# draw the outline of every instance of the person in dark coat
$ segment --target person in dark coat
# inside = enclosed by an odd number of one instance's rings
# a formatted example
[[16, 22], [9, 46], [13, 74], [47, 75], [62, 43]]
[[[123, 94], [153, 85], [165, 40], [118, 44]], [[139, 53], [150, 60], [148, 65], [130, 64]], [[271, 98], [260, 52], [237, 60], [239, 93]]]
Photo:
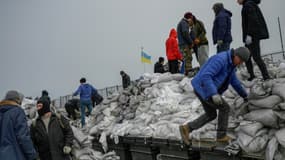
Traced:
[[179, 62], [183, 61], [182, 60], [182, 55], [179, 50], [177, 38], [177, 33], [175, 29], [173, 28], [170, 30], [169, 37], [166, 41], [165, 46], [166, 44], [166, 53], [168, 61], [169, 68], [169, 72], [173, 74], [175, 73], [179, 73]]
[[130, 84], [130, 79], [129, 75], [127, 75], [124, 71], [120, 71], [120, 74], [122, 78], [122, 83], [123, 89], [126, 89]]
[[74, 139], [73, 132], [68, 122], [63, 116], [59, 116], [51, 112], [49, 103], [45, 100], [40, 99], [37, 103], [37, 109], [39, 116], [31, 125], [31, 135], [33, 142], [41, 160], [70, 160], [70, 154], [72, 149], [73, 139]]
[[[246, 102], [247, 100], [247, 94], [245, 90], [236, 76], [236, 67], [242, 63], [247, 61], [250, 55], [249, 50], [245, 47], [241, 47], [239, 48], [230, 50], [215, 55], [208, 59], [208, 61], [204, 64], [200, 70], [191, 82], [195, 93], [201, 102], [205, 113], [193, 121], [188, 123], [189, 124], [178, 126], [183, 140], [188, 146], [190, 143], [189, 138], [189, 134], [194, 130], [199, 129], [207, 123], [213, 120], [218, 116], [217, 137], [216, 141], [223, 142], [227, 142], [231, 139], [227, 135], [228, 122], [230, 107], [226, 101], [222, 97], [223, 92], [227, 90], [228, 86], [231, 85], [241, 97], [243, 97]], [[217, 116], [217, 110], [219, 111]]]
[[0, 102], [0, 160], [34, 160], [36, 157], [36, 152], [33, 145], [30, 135], [29, 128], [27, 122], [26, 116], [23, 110], [20, 106], [23, 98], [23, 95], [16, 91], [12, 90], [13, 91], [8, 91], [3, 101]]
[[65, 109], [68, 114], [68, 117], [73, 119], [74, 120], [77, 118], [76, 113], [77, 112], [81, 111], [80, 110], [79, 107], [80, 109], [80, 100], [75, 98], [74, 98], [70, 100], [68, 100], [68, 101], [65, 105]]
[[[265, 64], [261, 57], [260, 48], [260, 40], [267, 39], [269, 38], [269, 35], [267, 26], [265, 20], [261, 11], [258, 5], [259, 3], [260, 5], [261, 0], [238, 0], [238, 3], [243, 6], [242, 9], [242, 23], [243, 39], [243, 43], [244, 41], [246, 47], [248, 47], [251, 52], [251, 56], [258, 66], [262, 74], [264, 80], [266, 80], [270, 78]], [[248, 71], [250, 75], [249, 81], [253, 80], [255, 78], [252, 61], [250, 57], [249, 61], [246, 62], [246, 66]]]
[[184, 15], [184, 16], [180, 21], [177, 26], [177, 30], [178, 43], [181, 54], [182, 52], [184, 63], [184, 74], [187, 75], [188, 75], [189, 71], [191, 71], [193, 66], [192, 67], [192, 63], [193, 57], [192, 57], [194, 42], [194, 38], [191, 36], [189, 22], [192, 17], [193, 16], [191, 12], [186, 12]]
[[221, 53], [222, 51], [226, 51], [230, 49], [230, 45], [232, 41], [231, 28], [231, 21], [232, 13], [226, 9], [224, 7], [222, 3], [217, 3], [213, 5], [213, 10], [215, 14], [215, 18], [213, 28], [212, 30], [213, 42], [215, 46], [217, 43], [217, 53]]
[[154, 73], [165, 73], [164, 64], [164, 58], [163, 57], [159, 57], [159, 58], [158, 62], [155, 63], [154, 68]]

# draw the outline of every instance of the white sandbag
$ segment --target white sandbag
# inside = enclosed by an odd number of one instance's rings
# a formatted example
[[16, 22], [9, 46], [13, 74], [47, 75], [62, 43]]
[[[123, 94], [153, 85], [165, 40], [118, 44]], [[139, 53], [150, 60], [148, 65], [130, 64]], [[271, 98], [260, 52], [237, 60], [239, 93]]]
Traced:
[[264, 88], [263, 88], [262, 84], [257, 83], [253, 85], [250, 89], [250, 91], [248, 97], [250, 99], [262, 99], [268, 96], [269, 96], [269, 92], [268, 94]]
[[180, 81], [185, 77], [183, 74], [177, 73], [176, 74], [172, 74], [171, 76], [173, 80]]
[[252, 137], [256, 136], [257, 132], [261, 130], [263, 128], [263, 124], [258, 122], [249, 122], [245, 124], [240, 124], [239, 128], [240, 130], [241, 131], [248, 135]]
[[285, 78], [285, 70], [283, 69], [281, 70], [278, 72], [277, 71], [276, 77], [279, 78]]
[[82, 134], [84, 133], [77, 128], [72, 126], [71, 127], [75, 138], [81, 146], [81, 144], [83, 144], [87, 139], [88, 141], [88, 136], [84, 134]]
[[272, 89], [272, 93], [273, 95], [277, 95], [281, 97], [283, 100], [284, 102], [285, 100], [285, 84], [275, 84]]
[[256, 121], [261, 123], [265, 126], [274, 128], [278, 128], [277, 120], [278, 120], [277, 116], [274, 114], [273, 110], [269, 109], [260, 109], [262, 110], [258, 110], [252, 111], [250, 112], [245, 115], [244, 114], [244, 119], [250, 121]]
[[186, 77], [181, 81], [180, 81], [179, 85], [181, 89], [185, 90], [183, 91], [190, 93], [188, 92], [193, 92], [193, 88], [191, 82], [192, 79], [191, 79], [187, 77]]
[[265, 154], [265, 160], [273, 160], [274, 158], [275, 153], [278, 149], [278, 143], [276, 137], [273, 137], [269, 142], [266, 149]]
[[249, 103], [250, 104], [251, 104], [257, 108], [255, 109], [274, 109], [272, 108], [276, 106], [275, 105], [279, 104], [282, 100], [279, 96], [275, 95], [271, 95], [273, 96], [269, 96], [265, 98], [261, 99], [250, 100]]
[[242, 132], [238, 132], [238, 142], [241, 147], [245, 152], [250, 153], [254, 153], [262, 151], [266, 146], [268, 140], [268, 136], [265, 134], [261, 136], [255, 137], [248, 136], [248, 135]]
[[277, 139], [277, 140], [279, 143], [280, 144], [284, 147], [285, 147], [285, 128], [284, 128], [282, 129], [281, 129], [275, 133], [275, 135]]

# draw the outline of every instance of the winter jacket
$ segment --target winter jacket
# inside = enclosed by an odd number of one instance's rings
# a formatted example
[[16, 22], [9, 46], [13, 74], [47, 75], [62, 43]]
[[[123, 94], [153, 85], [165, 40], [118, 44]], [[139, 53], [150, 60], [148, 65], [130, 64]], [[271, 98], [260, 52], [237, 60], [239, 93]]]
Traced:
[[192, 45], [193, 41], [193, 39], [191, 38], [189, 30], [190, 28], [188, 21], [184, 18], [178, 23], [177, 30], [178, 42], [179, 46], [188, 45]]
[[227, 89], [229, 84], [231, 84], [233, 88], [238, 92], [241, 97], [247, 97], [247, 94], [244, 89], [241, 85], [240, 81], [237, 78], [235, 72], [236, 72], [236, 68], [233, 63], [232, 60], [232, 50], [227, 50], [229, 51], [222, 52], [219, 54], [215, 55], [208, 59], [208, 61], [204, 64], [200, 70], [191, 82], [194, 89], [196, 93], [200, 95], [204, 100], [207, 100], [212, 96], [216, 94], [221, 94]]
[[169, 61], [174, 60], [182, 60], [182, 55], [179, 50], [178, 46], [177, 37], [177, 33], [175, 29], [171, 29], [169, 36], [168, 40], [167, 38], [165, 45], [166, 43], [166, 52], [167, 58]]
[[27, 123], [26, 116], [22, 108], [16, 103], [12, 101], [5, 100], [1, 102], [0, 103], [0, 159], [7, 160], [32, 160], [36, 158], [36, 152], [33, 146], [33, 144], [30, 135], [29, 129]]
[[244, 43], [247, 35], [248, 35], [254, 38], [255, 39], [261, 40], [262, 39], [268, 39], [269, 37], [268, 29], [264, 18], [262, 13], [258, 5], [260, 2], [260, 0], [245, 0], [243, 4], [242, 13], [242, 23], [243, 37], [243, 41]]
[[128, 87], [130, 84], [130, 78], [128, 74], [127, 76], [126, 72], [122, 77], [122, 85], [124, 89]]
[[199, 39], [200, 40], [200, 44], [199, 42], [198, 46], [203, 45], [207, 45], [208, 43], [208, 41], [206, 35], [206, 30], [204, 25], [202, 21], [196, 19], [196, 21], [193, 27], [193, 31], [195, 38]]
[[73, 95], [74, 96], [78, 95], [79, 93], [80, 95], [80, 100], [91, 100], [92, 92], [97, 92], [97, 90], [91, 85], [87, 83], [82, 83], [84, 84], [81, 84]]
[[230, 43], [232, 42], [231, 27], [231, 21], [232, 13], [229, 11], [225, 9], [221, 9], [217, 14], [215, 18], [212, 32], [213, 40], [214, 44], [216, 44], [218, 40], [222, 40], [225, 43]]
[[60, 116], [60, 118], [54, 114], [52, 114], [50, 118], [50, 121], [48, 125], [48, 134], [44, 123], [40, 117], [36, 119], [35, 124], [34, 122], [31, 126], [31, 136], [34, 143], [35, 147], [39, 154], [40, 159], [43, 160], [69, 160], [69, 156], [64, 154], [63, 151], [64, 146], [72, 146], [73, 140], [74, 139], [73, 132], [70, 126], [68, 121], [62, 116]]
[[164, 67], [161, 63], [157, 62], [156, 61], [154, 68], [154, 73], [165, 73], [165, 71]]

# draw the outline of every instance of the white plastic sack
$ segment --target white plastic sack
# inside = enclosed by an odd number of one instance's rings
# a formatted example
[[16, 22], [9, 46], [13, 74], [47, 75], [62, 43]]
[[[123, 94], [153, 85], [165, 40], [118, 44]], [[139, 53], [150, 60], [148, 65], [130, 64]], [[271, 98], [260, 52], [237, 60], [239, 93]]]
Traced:
[[277, 120], [278, 120], [277, 116], [274, 114], [273, 110], [269, 109], [260, 109], [262, 110], [258, 110], [252, 111], [250, 112], [245, 115], [244, 114], [244, 119], [250, 121], [256, 121], [261, 123], [265, 126], [273, 128], [278, 128]]
[[284, 128], [280, 130], [275, 133], [275, 135], [280, 145], [281, 144], [284, 148], [285, 146], [285, 128]]

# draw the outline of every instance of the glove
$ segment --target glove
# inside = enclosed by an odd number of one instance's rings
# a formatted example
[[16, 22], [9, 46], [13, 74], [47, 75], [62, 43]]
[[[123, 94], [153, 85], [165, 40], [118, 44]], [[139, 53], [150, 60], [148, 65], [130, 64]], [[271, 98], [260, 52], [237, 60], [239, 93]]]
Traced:
[[218, 47], [219, 46], [223, 44], [223, 40], [218, 40], [217, 43]]
[[64, 154], [70, 154], [70, 153], [72, 149], [70, 146], [64, 146], [63, 150]]
[[248, 35], [246, 37], [245, 43], [246, 45], [250, 45], [252, 42], [252, 37]]
[[213, 99], [214, 104], [219, 105], [223, 104], [223, 102], [222, 97], [218, 94], [212, 96], [212, 101]]

